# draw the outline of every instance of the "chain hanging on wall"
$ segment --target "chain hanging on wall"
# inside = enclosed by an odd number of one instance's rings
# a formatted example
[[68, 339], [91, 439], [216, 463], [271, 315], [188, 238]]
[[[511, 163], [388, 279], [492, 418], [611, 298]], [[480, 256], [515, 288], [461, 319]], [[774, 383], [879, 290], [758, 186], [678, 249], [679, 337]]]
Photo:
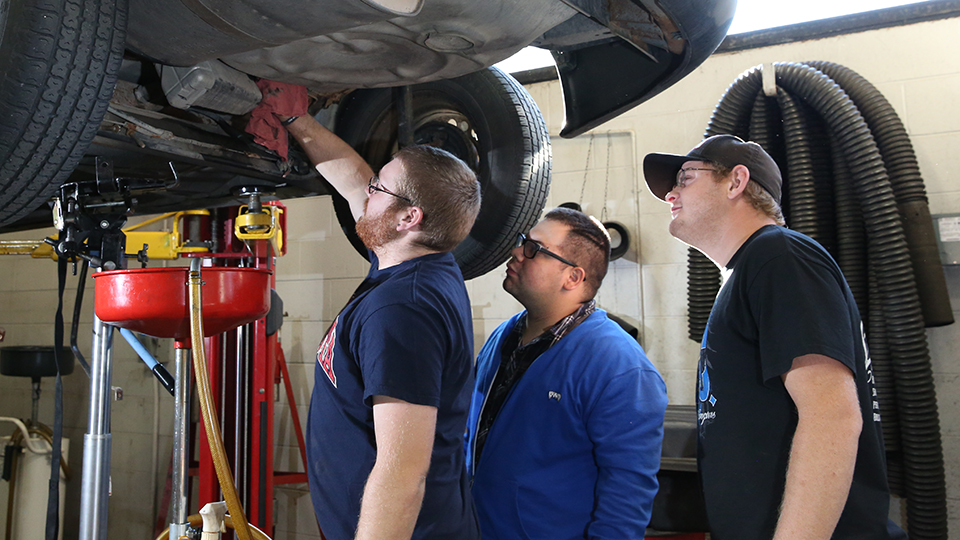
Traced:
[[[604, 187], [602, 206], [600, 212], [599, 219], [611, 237], [611, 262], [620, 258], [629, 250], [629, 234], [625, 226], [618, 222], [612, 221], [607, 221], [609, 184], [610, 184], [610, 162], [612, 151], [612, 136], [608, 131], [605, 135], [607, 140]], [[588, 145], [583, 177], [579, 199], [577, 203], [565, 203], [561, 205], [582, 210], [584, 203], [585, 193], [590, 166], [590, 162], [595, 139], [595, 135], [591, 133]]]
[[584, 167], [584, 171], [580, 195], [577, 203], [580, 209], [582, 210], [584, 202], [585, 191], [588, 177], [593, 146], [594, 144], [595, 134], [591, 133], [589, 139], [586, 158]]
[[[607, 207], [607, 198], [609, 185], [610, 171], [610, 157], [612, 146], [611, 138], [609, 132], [605, 136], [607, 140], [605, 171], [604, 192], [600, 214], [598, 219], [602, 222], [606, 219]], [[590, 162], [595, 139], [595, 135], [591, 133], [589, 141], [584, 169], [584, 174], [578, 204], [581, 210], [584, 208], [584, 199], [590, 166]]]

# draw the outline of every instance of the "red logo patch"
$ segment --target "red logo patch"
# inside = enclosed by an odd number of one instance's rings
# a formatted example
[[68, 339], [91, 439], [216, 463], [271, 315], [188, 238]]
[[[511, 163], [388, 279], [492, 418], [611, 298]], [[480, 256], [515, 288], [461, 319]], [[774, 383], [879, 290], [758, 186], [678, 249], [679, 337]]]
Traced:
[[333, 364], [337, 324], [339, 317], [333, 323], [324, 339], [318, 348], [317, 357], [318, 362], [335, 388], [337, 387], [336, 375], [333, 369]]

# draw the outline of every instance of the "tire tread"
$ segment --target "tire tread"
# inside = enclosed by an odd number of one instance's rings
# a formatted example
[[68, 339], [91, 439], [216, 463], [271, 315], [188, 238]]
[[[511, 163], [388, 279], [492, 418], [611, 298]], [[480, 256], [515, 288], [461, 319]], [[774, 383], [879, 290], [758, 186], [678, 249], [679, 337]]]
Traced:
[[6, 73], [0, 84], [0, 227], [12, 224], [39, 206], [56, 192], [79, 162], [96, 133], [109, 104], [123, 52], [126, 18], [126, 0], [14, 0], [6, 20], [3, 40], [0, 44], [0, 72]]
[[510, 211], [508, 220], [509, 226], [501, 227], [494, 240], [478, 246], [465, 253], [457, 253], [465, 279], [470, 279], [484, 274], [494, 269], [505, 261], [516, 241], [517, 233], [528, 231], [538, 221], [549, 192], [551, 177], [552, 152], [546, 124], [536, 103], [523, 86], [511, 76], [492, 66], [486, 72], [495, 80], [504, 101], [511, 103], [515, 110], [524, 144], [524, 160], [521, 177], [514, 195], [515, 203]]

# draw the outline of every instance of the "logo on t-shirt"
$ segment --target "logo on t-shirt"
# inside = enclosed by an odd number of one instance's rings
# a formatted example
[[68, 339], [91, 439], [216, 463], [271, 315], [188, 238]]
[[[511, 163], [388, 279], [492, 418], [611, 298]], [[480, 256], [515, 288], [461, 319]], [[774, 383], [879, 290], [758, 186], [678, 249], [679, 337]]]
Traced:
[[717, 400], [713, 393], [711, 386], [708, 368], [709, 362], [707, 361], [705, 349], [701, 349], [701, 355], [698, 372], [698, 422], [702, 434], [704, 427], [710, 424], [716, 417], [716, 413], [714, 409]]
[[881, 422], [880, 408], [877, 390], [876, 391], [875, 382], [869, 350], [865, 333], [862, 321], [861, 323], [861, 331], [862, 343], [865, 359], [865, 369], [866, 381], [871, 393], [873, 419], [876, 424]]
[[333, 367], [334, 354], [336, 335], [336, 330], [339, 317], [333, 322], [324, 339], [319, 346], [317, 354], [317, 360], [320, 365], [335, 388], [337, 387], [336, 376]]

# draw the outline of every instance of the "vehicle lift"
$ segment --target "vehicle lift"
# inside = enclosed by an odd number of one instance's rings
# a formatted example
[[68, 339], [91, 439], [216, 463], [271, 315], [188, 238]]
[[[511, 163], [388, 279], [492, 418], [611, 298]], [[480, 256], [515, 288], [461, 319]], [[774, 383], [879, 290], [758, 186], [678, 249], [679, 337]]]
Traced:
[[[101, 311], [110, 314], [109, 308], [120, 288], [110, 289], [108, 277], [138, 270], [125, 270], [128, 260], [137, 260], [145, 270], [148, 260], [188, 258], [204, 260], [204, 269], [252, 269], [265, 275], [260, 291], [252, 291], [252, 296], [265, 295], [266, 314], [258, 313], [253, 321], [235, 328], [228, 320], [213, 321], [212, 328], [224, 330], [204, 339], [205, 363], [234, 483], [251, 525], [272, 535], [274, 526], [274, 490], [278, 485], [308, 482], [305, 473], [274, 470], [274, 414], [279, 384], [283, 382], [303, 466], [306, 471], [305, 442], [279, 335], [283, 315], [282, 302], [275, 290], [276, 276], [273, 271], [277, 259], [285, 254], [286, 208], [277, 201], [261, 202], [268, 194], [256, 189], [240, 189], [236, 194], [248, 204], [227, 208], [187, 211], [165, 214], [126, 229], [122, 229], [136, 189], [157, 189], [163, 182], [132, 184], [129, 180], [114, 177], [108, 161], [97, 158], [96, 181], [64, 184], [53, 208], [59, 238], [35, 242], [0, 242], [0, 254], [28, 254], [35, 258], [62, 257], [76, 265], [80, 259], [100, 272], [94, 275], [96, 285], [88, 426], [84, 441], [84, 452], [80, 540], [105, 540], [107, 529], [107, 493], [110, 465], [110, 409], [113, 326], [150, 329], [153, 322], [104, 322]], [[197, 462], [191, 460], [189, 334], [164, 329], [157, 332], [176, 339], [176, 377], [171, 377], [161, 365], [154, 372], [176, 399], [174, 458], [164, 499], [170, 498], [169, 539], [188, 535], [189, 476], [198, 478], [198, 508], [223, 500], [203, 422], [195, 428], [199, 444]], [[221, 317], [230, 320], [232, 305], [250, 292], [205, 291], [203, 305], [205, 322], [209, 296], [227, 307]], [[144, 226], [172, 218], [172, 229], [168, 232], [140, 231]], [[97, 204], [85, 205], [87, 197], [97, 199]], [[223, 290], [238, 288], [227, 282]], [[104, 197], [113, 201], [104, 205]]]

